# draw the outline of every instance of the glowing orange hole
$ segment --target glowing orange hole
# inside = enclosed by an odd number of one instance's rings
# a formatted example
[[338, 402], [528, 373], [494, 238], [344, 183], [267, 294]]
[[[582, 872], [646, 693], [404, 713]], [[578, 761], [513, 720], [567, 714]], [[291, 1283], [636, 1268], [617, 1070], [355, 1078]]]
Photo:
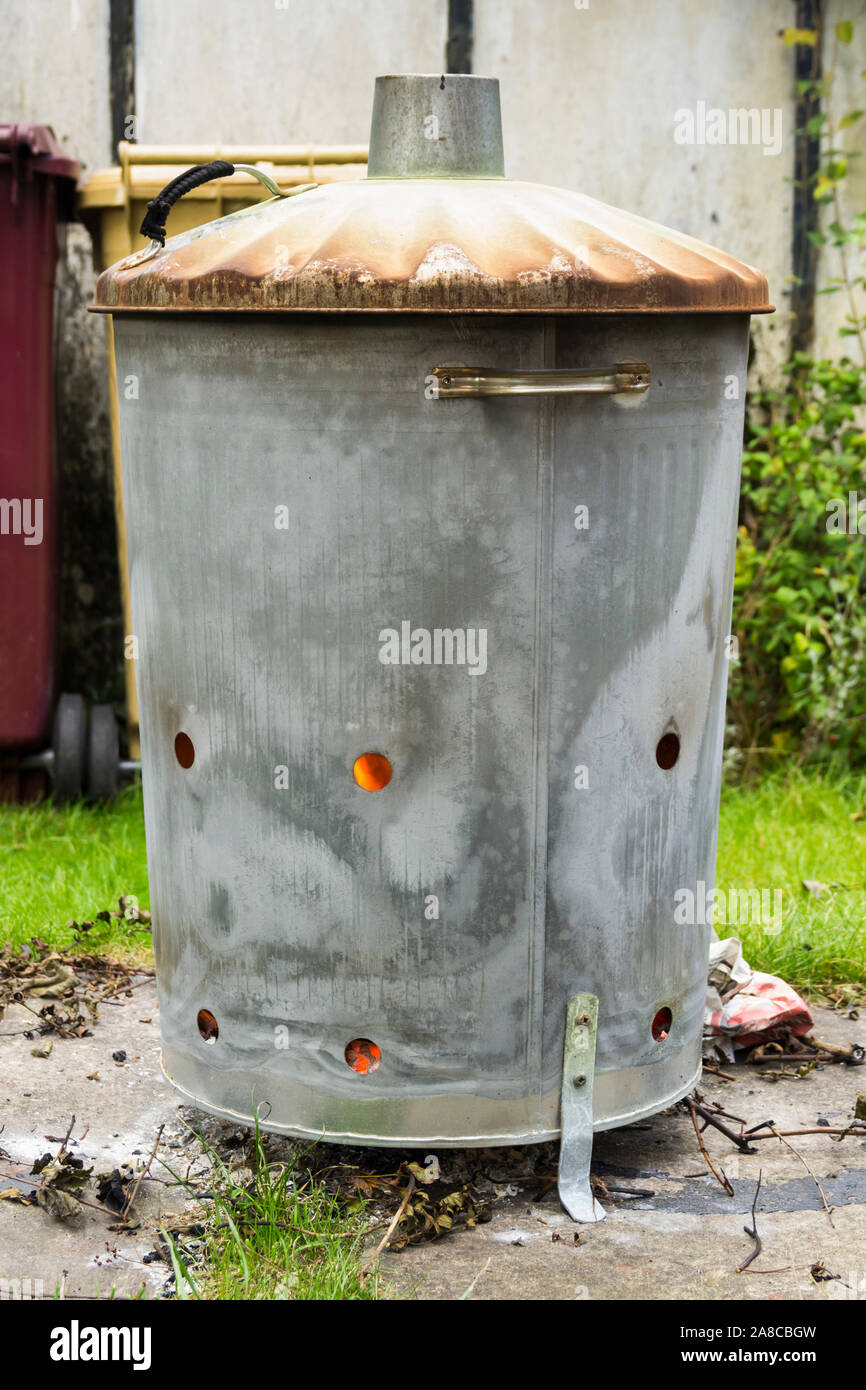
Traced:
[[204, 1041], [211, 1044], [215, 1043], [219, 1035], [219, 1027], [216, 1018], [209, 1010], [203, 1009], [198, 1011], [197, 1022], [198, 1029]]
[[193, 765], [195, 758], [195, 751], [193, 743], [190, 737], [184, 731], [177, 734], [174, 743], [174, 747], [177, 760], [181, 767], [188, 769]]
[[391, 763], [381, 754], [369, 752], [362, 755], [356, 759], [353, 769], [353, 775], [359, 786], [366, 790], [376, 791], [385, 787], [391, 779], [392, 773]]
[[672, 1021], [672, 1013], [669, 1008], [665, 1007], [657, 1012], [652, 1023], [652, 1035], [655, 1040], [660, 1041], [665, 1040], [668, 1036]]
[[348, 1044], [345, 1049], [345, 1059], [350, 1068], [357, 1073], [366, 1074], [377, 1070], [381, 1062], [381, 1050], [376, 1044], [368, 1039], [355, 1039]]

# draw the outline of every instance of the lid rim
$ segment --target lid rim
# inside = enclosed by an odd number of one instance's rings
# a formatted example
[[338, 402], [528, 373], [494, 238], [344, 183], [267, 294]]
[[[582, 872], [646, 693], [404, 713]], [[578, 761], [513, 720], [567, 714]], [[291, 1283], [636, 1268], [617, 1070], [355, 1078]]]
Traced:
[[433, 307], [405, 306], [353, 307], [292, 305], [280, 306], [240, 305], [236, 306], [191, 304], [153, 305], [107, 304], [94, 302], [87, 306], [87, 312], [117, 316], [152, 314], [161, 315], [216, 315], [237, 316], [266, 315], [284, 317], [293, 315], [362, 316], [403, 316], [412, 315], [449, 317], [467, 315], [495, 317], [504, 315], [585, 317], [637, 317], [751, 316], [775, 313], [777, 306], [769, 303], [756, 306], [635, 306], [582, 308], [577, 306], [533, 307], [518, 306], [502, 307]]

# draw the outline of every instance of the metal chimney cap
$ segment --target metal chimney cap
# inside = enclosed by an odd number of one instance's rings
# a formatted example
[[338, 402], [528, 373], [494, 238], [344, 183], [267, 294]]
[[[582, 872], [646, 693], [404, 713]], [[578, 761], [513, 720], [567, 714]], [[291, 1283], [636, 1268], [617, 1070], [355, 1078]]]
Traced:
[[409, 74], [376, 77], [369, 149], [368, 178], [501, 178], [505, 177], [498, 79], [466, 74]]

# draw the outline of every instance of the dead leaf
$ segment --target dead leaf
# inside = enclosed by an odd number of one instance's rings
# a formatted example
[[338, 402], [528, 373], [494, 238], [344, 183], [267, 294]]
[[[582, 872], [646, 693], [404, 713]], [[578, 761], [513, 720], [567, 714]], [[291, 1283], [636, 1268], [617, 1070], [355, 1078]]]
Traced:
[[398, 1250], [408, 1245], [439, 1239], [460, 1228], [474, 1228], [476, 1224], [488, 1221], [491, 1216], [491, 1204], [479, 1197], [468, 1184], [457, 1189], [442, 1191], [444, 1184], [438, 1181], [432, 1189], [416, 1190], [407, 1204], [390, 1245], [391, 1249]]
[[10, 1186], [0, 1191], [0, 1200], [7, 1200], [19, 1203], [23, 1205], [30, 1206], [35, 1204], [36, 1200], [35, 1191], [26, 1192], [14, 1186]]
[[79, 1215], [82, 1208], [76, 1196], [87, 1184], [92, 1168], [85, 1168], [84, 1161], [62, 1149], [56, 1157], [46, 1154], [36, 1160], [31, 1170], [31, 1175], [40, 1177], [40, 1184], [36, 1191], [36, 1199], [40, 1206], [61, 1221], [71, 1220]]
[[82, 1208], [81, 1204], [71, 1193], [54, 1187], [38, 1187], [36, 1194], [38, 1204], [50, 1214], [59, 1220], [64, 1221], [72, 1220], [81, 1214]]
[[418, 1182], [424, 1185], [428, 1185], [440, 1179], [440, 1169], [438, 1159], [433, 1156], [428, 1158], [426, 1167], [416, 1162], [407, 1163], [407, 1168], [415, 1177]]
[[132, 1179], [131, 1175], [125, 1175], [116, 1167], [110, 1173], [100, 1175], [97, 1179], [97, 1199], [111, 1210], [118, 1214], [122, 1213], [126, 1206]]

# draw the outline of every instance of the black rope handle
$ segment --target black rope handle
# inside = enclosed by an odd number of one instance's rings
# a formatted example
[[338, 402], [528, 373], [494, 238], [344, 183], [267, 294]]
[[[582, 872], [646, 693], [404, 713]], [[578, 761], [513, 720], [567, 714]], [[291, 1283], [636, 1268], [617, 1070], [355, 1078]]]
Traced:
[[169, 213], [176, 202], [189, 191], [211, 180], [232, 175], [235, 171], [235, 164], [222, 160], [215, 160], [207, 164], [193, 166], [169, 182], [155, 198], [147, 203], [147, 211], [140, 228], [140, 234], [164, 246], [166, 238], [165, 224]]

